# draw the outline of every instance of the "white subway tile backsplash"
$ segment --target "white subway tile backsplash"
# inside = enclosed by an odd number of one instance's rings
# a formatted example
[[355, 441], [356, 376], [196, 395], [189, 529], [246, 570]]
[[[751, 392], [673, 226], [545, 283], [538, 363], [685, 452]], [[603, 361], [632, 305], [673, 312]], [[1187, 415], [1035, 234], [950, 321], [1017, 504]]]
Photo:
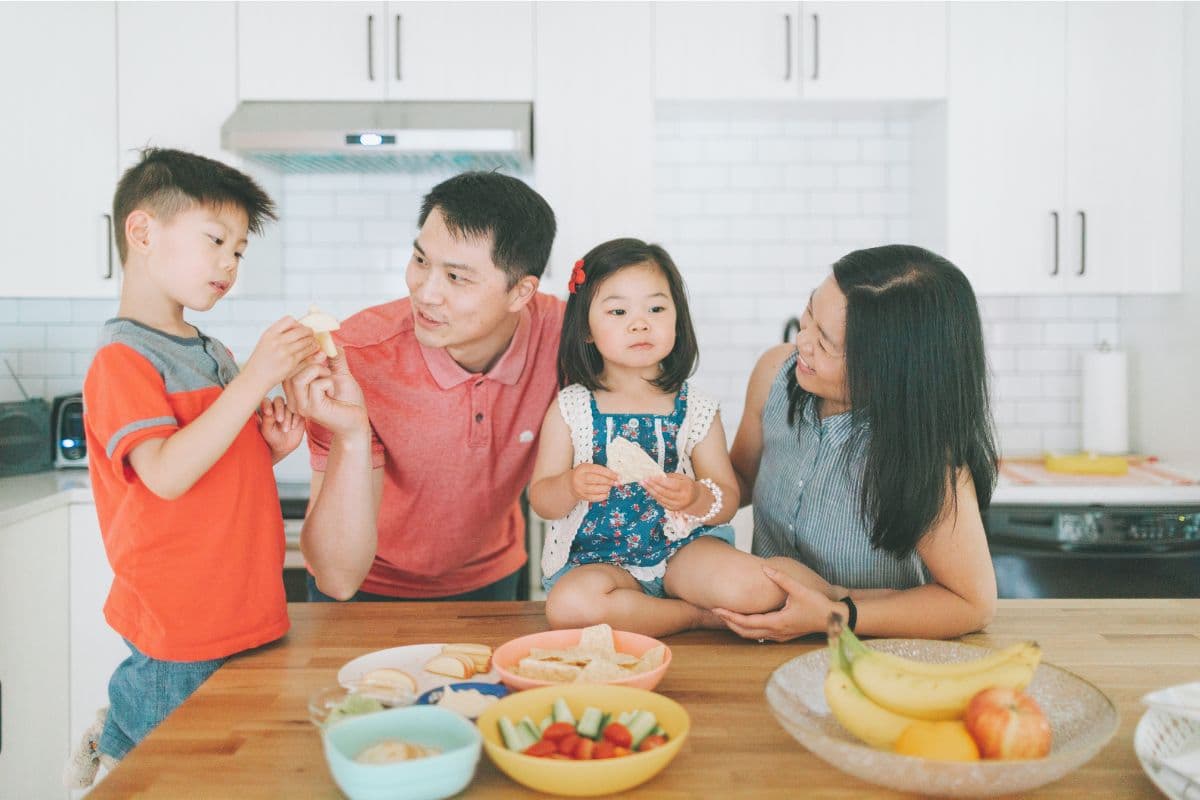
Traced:
[[1091, 322], [1047, 322], [1044, 326], [1044, 342], [1049, 345], [1059, 345], [1082, 346], [1090, 345], [1096, 341], [1096, 324]]
[[305, 191], [298, 191], [286, 195], [286, 215], [280, 215], [285, 225], [290, 220], [298, 218], [307, 218], [326, 219], [334, 215], [336, 204], [336, 196], [322, 193], [316, 193]]
[[387, 194], [363, 191], [338, 194], [336, 198], [336, 216], [345, 219], [387, 219], [389, 207]]
[[1119, 307], [1118, 298], [1114, 296], [1078, 296], [1069, 298], [1069, 316], [1073, 319], [1115, 320], [1119, 319]]
[[[837, 185], [842, 188], [881, 188], [888, 185], [888, 168], [882, 165], [866, 164], [851, 164], [836, 167], [836, 177]], [[907, 183], [896, 183], [897, 186], [907, 186]]]
[[18, 302], [17, 320], [23, 323], [48, 323], [69, 322], [71, 318], [70, 300], [62, 299], [23, 299]]
[[783, 185], [783, 178], [776, 166], [756, 164], [754, 165], [741, 165], [734, 167], [730, 176], [730, 186], [743, 189], [774, 188]]
[[[44, 348], [46, 339], [45, 327], [34, 324], [25, 325], [9, 324], [2, 324], [0, 328], [0, 350], [9, 352]], [[14, 363], [12, 368], [16, 369], [18, 365]]]
[[18, 375], [39, 377], [56, 376], [70, 376], [72, 369], [72, 358], [70, 352], [33, 350], [27, 350], [20, 353], [19, 364], [12, 365], [18, 370]]
[[1066, 319], [1069, 315], [1069, 301], [1067, 297], [1040, 296], [1020, 297], [1018, 305], [1020, 317], [1031, 319]]

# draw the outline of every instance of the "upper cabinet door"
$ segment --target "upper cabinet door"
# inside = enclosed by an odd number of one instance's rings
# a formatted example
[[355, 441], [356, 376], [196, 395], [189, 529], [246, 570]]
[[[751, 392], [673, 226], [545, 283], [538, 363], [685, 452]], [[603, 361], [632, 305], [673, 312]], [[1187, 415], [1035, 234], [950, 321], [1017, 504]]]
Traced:
[[179, 148], [228, 162], [235, 158], [220, 148], [220, 128], [237, 105], [237, 22], [234, 2], [137, 2], [118, 5], [118, 54], [120, 158], [122, 168], [138, 162], [138, 148], [149, 146]]
[[295, 3], [243, 2], [238, 4], [238, 39], [239, 95], [242, 100], [378, 100], [385, 97], [387, 24], [385, 4], [380, 2], [327, 2]]
[[1066, 144], [1063, 73], [1065, 67], [1066, 11], [1063, 3], [953, 3], [949, 12], [949, 78], [947, 108], [947, 256], [968, 275], [976, 292], [1002, 294], [1061, 292], [1066, 271], [1063, 154]]
[[654, 56], [655, 96], [664, 99], [751, 99], [799, 97], [798, 24], [799, 4], [775, 2], [736, 3], [732, 2], [654, 3]]
[[414, 100], [463, 100], [530, 101], [533, 97], [533, 4], [529, 2], [392, 2], [387, 4], [386, 28], [389, 45], [387, 63], [384, 67], [388, 98]]
[[932, 99], [945, 97], [946, 91], [946, 4], [939, 2], [805, 2], [800, 5], [803, 97], [818, 99]]
[[1179, 291], [1182, 278], [1182, 90], [1183, 10], [1179, 3], [1067, 3], [1067, 85], [1066, 212], [1071, 222], [1065, 250], [1072, 292], [1152, 292]]
[[82, 3], [0, 3], [0, 92], [4, 105], [4, 121], [0, 128], [0, 177], [7, 191], [0, 192], [0, 237], [6, 248], [0, 294], [12, 297], [116, 297], [118, 290], [118, 269], [111, 244], [111, 226], [108, 220], [117, 173], [116, 8], [112, 2]]

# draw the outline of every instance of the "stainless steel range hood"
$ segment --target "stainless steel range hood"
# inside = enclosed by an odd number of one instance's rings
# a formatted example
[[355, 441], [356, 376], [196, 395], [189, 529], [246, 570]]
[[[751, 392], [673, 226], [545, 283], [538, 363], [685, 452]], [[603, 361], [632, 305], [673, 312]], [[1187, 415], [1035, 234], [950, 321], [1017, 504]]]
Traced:
[[439, 168], [528, 170], [532, 160], [532, 104], [516, 102], [392, 102], [242, 102], [222, 127], [222, 148], [284, 173], [373, 172], [416, 172]]

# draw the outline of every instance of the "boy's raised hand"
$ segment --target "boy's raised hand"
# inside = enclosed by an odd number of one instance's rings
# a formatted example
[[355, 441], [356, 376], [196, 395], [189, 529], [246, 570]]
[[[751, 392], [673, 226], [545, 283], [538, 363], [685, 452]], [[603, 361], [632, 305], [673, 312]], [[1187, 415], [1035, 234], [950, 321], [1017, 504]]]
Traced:
[[259, 412], [259, 429], [271, 450], [273, 462], [277, 462], [296, 448], [302, 440], [305, 428], [303, 418], [288, 407], [283, 397], [268, 398], [263, 399]]
[[577, 499], [589, 502], [602, 502], [607, 499], [612, 488], [617, 485], [618, 479], [617, 473], [606, 467], [594, 464], [581, 464], [571, 469], [571, 490]]
[[263, 394], [295, 373], [307, 359], [319, 352], [320, 348], [310, 328], [301, 325], [290, 316], [285, 316], [271, 325], [263, 334], [242, 371], [258, 383], [262, 388]]
[[683, 511], [696, 502], [700, 492], [700, 484], [691, 478], [681, 473], [673, 472], [648, 478], [641, 482], [649, 494], [667, 510], [674, 512]]

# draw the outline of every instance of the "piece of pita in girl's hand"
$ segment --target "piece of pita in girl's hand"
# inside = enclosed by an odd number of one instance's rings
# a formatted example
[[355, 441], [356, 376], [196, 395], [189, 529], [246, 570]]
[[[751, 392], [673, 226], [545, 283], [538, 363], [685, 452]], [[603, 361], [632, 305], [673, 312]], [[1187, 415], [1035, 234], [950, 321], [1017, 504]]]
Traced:
[[665, 475], [664, 471], [641, 447], [622, 437], [614, 437], [607, 447], [607, 466], [617, 473], [619, 483], [624, 484], [639, 482], [649, 477]]

